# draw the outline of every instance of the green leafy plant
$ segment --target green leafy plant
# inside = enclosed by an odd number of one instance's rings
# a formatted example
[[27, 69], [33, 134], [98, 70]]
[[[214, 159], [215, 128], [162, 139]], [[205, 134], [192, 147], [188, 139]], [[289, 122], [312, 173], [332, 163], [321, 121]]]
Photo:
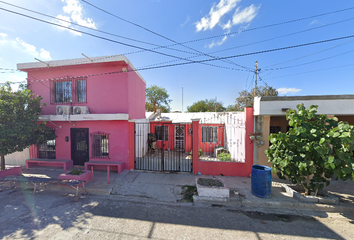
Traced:
[[195, 186], [188, 185], [184, 185], [183, 187], [182, 185], [182, 190], [181, 195], [183, 195], [183, 199], [182, 197], [181, 202], [193, 202], [193, 196], [197, 194], [197, 187]]
[[0, 167], [3, 171], [5, 168], [5, 155], [7, 155], [18, 151], [22, 151], [27, 147], [34, 144], [42, 144], [57, 137], [52, 129], [46, 126], [46, 122], [38, 122], [40, 114], [42, 114], [41, 97], [37, 96], [24, 85], [20, 85], [19, 89], [15, 92], [11, 87], [10, 81], [4, 84], [5, 85], [0, 86], [0, 152], [1, 160]]
[[[199, 156], [199, 157], [203, 155], [203, 151], [199, 148], [198, 152]], [[191, 150], [190, 155], [193, 156], [193, 150]]]
[[220, 153], [218, 156], [218, 158], [220, 161], [229, 162], [231, 161], [231, 154], [227, 153]]
[[307, 196], [312, 191], [317, 195], [318, 191], [329, 185], [331, 179], [334, 175], [343, 180], [349, 179], [354, 180], [354, 164], [353, 153], [354, 147], [353, 143], [354, 137], [354, 127], [345, 122], [338, 122], [338, 118], [329, 118], [322, 114], [316, 115], [317, 110], [317, 106], [313, 105], [307, 110], [303, 104], [298, 104], [297, 110], [289, 109], [286, 116], [290, 126], [290, 130], [286, 133], [270, 134], [269, 139], [272, 145], [265, 152], [272, 167], [273, 173], [277, 172], [278, 178], [283, 179], [287, 178], [294, 184], [298, 183], [302, 185]]
[[81, 175], [82, 171], [81, 169], [75, 169], [71, 170], [72, 171], [68, 174], [73, 175]]

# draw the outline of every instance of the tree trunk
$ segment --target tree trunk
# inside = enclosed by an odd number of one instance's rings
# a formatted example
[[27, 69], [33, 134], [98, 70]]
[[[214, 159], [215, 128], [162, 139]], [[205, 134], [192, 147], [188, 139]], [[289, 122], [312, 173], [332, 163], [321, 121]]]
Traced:
[[5, 156], [3, 155], [1, 155], [1, 170], [5, 170]]

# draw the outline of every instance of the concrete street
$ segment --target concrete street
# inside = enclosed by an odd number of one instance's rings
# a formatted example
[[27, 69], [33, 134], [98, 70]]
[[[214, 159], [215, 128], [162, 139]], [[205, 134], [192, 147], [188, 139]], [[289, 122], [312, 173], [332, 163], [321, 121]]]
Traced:
[[19, 187], [15, 188], [0, 186], [0, 239], [7, 239], [143, 239], [307, 239], [311, 238], [322, 239], [354, 239], [354, 213], [333, 213], [291, 210], [270, 210], [278, 213], [267, 213], [267, 209], [255, 208], [240, 208], [218, 204], [166, 203], [159, 202], [137, 201], [128, 197], [124, 198], [113, 195], [83, 195], [78, 202], [75, 202], [70, 190], [53, 191], [49, 189], [34, 194], [28, 189]]

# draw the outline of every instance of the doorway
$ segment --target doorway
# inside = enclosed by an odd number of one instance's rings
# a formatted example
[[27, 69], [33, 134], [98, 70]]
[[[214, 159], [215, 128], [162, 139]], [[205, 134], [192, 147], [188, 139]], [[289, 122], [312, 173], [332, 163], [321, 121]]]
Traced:
[[89, 129], [87, 128], [71, 128], [71, 159], [73, 160], [73, 164], [76, 165], [81, 165], [83, 166], [85, 162], [89, 161]]

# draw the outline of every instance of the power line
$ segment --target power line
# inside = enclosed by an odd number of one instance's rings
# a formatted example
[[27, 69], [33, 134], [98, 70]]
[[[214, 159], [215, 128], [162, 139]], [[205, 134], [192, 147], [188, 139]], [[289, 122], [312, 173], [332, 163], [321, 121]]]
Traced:
[[[329, 26], [347, 21], [354, 20], [354, 18], [350, 18], [344, 20], [328, 24], [300, 31], [283, 35], [267, 39], [250, 43], [245, 44], [237, 46], [224, 49], [211, 52], [209, 52], [209, 54], [212, 53], [221, 52], [229, 50], [243, 47], [252, 45], [269, 41], [276, 39], [293, 35], [306, 32]], [[177, 59], [173, 60], [171, 60], [160, 63], [150, 64], [145, 67], [147, 67], [170, 63], [180, 61]], [[201, 56], [203, 55], [198, 55], [194, 56], [186, 57], [186, 59], [190, 59]]]
[[[156, 32], [144, 27], [140, 25], [125, 19], [109, 12], [92, 4], [85, 0], [81, 0], [84, 2], [99, 10], [104, 12], [123, 21], [133, 25], [137, 27], [141, 28], [153, 34], [163, 38], [178, 45], [182, 46], [189, 49], [199, 53], [205, 56], [207, 56], [211, 58], [216, 58], [216, 57], [206, 54], [193, 48], [189, 47], [177, 42], [172, 39], [162, 35]], [[249, 70], [250, 68], [237, 64], [229, 60], [227, 62]], [[226, 62], [224, 60], [222, 61]]]
[[338, 44], [334, 46], [327, 48], [324, 49], [310, 54], [293, 59], [283, 62], [271, 65], [268, 66], [263, 69], [263, 70], [267, 70], [268, 68], [273, 66], [284, 65], [288, 63], [302, 59], [319, 53], [335, 48], [348, 43], [353, 41], [354, 40], [350, 40], [348, 41], [347, 41], [343, 43]]
[[170, 48], [167, 46], [163, 46], [156, 44], [127, 37], [111, 33], [93, 28], [82, 25], [56, 17], [46, 14], [40, 13], [40, 12], [29, 9], [12, 4], [4, 2], [0, 0], [1, 3], [5, 4], [31, 12], [44, 16], [51, 18], [74, 25], [91, 30], [117, 37], [133, 41], [150, 45], [156, 46], [159, 47], [155, 49], [161, 48], [165, 48], [169, 49], [186, 53], [191, 54], [195, 54], [197, 53], [185, 51], [178, 49]]
[[[125, 43], [107, 38], [99, 36], [86, 32], [80, 30], [74, 29], [51, 22], [50, 22], [40, 19], [30, 16], [20, 13], [9, 10], [8, 9], [0, 8], [0, 10], [2, 10], [13, 13], [19, 15], [29, 18], [46, 23], [64, 28], [69, 29], [69, 30], [78, 32], [94, 37], [104, 40], [130, 47], [136, 48], [147, 51], [166, 56], [176, 58], [187, 61], [192, 62], [196, 62], [185, 58], [183, 58], [176, 56], [164, 53], [153, 50], [140, 47]], [[200, 62], [200, 63], [208, 65], [215, 67], [219, 67], [224, 68], [224, 67], [212, 64]], [[241, 69], [240, 69], [237, 71], [246, 71]]]
[[[190, 43], [207, 40], [215, 38], [227, 36], [241, 33], [246, 32], [257, 30], [270, 27], [278, 26], [290, 23], [292, 23], [305, 20], [312, 18], [320, 17], [345, 11], [352, 10], [354, 9], [354, 7], [349, 7], [351, 8], [347, 8], [334, 11], [320, 14], [314, 15], [307, 17], [286, 21], [278, 23], [271, 24], [253, 28], [250, 28], [233, 32], [217, 35], [212, 36], [198, 39], [192, 40], [187, 41], [176, 44], [167, 45], [168, 47], [172, 46]], [[210, 52], [213, 53], [215, 52]]]
[[[88, 77], [105, 75], [112, 74], [113, 74], [136, 71], [141, 71], [145, 70], [161, 68], [177, 66], [185, 65], [195, 63], [206, 62], [213, 61], [221, 59], [235, 58], [240, 57], [253, 55], [271, 52], [279, 51], [283, 50], [290, 49], [307, 46], [323, 43], [334, 41], [341, 40], [354, 37], [354, 35], [351, 35], [347, 36], [324, 40], [313, 42], [295, 45], [284, 47], [260, 51], [229, 56], [225, 57], [221, 57], [218, 59], [209, 59], [190, 62], [179, 63], [167, 65], [162, 65], [153, 67], [145, 68], [130, 69], [126, 71], [119, 71], [104, 73], [95, 74], [80, 76], [81, 77]], [[64, 79], [62, 78], [54, 78], [50, 79], [41, 80], [39, 81], [44, 81], [56, 79]]]
[[290, 68], [297, 67], [310, 64], [326, 60], [339, 56], [349, 53], [354, 51], [354, 50], [352, 50], [339, 54], [324, 58], [313, 61], [300, 64], [284, 67], [274, 68], [270, 69], [266, 69], [263, 71], [267, 71], [271, 70], [275, 71], [276, 70], [280, 70]]
[[280, 76], [267, 78], [267, 80], [269, 79], [282, 78], [296, 75], [300, 75], [314, 72], [323, 71], [333, 69], [340, 68], [344, 67], [353, 66], [354, 64], [346, 64], [348, 65], [344, 65], [332, 67], [320, 69], [314, 70], [303, 72], [291, 74]]

